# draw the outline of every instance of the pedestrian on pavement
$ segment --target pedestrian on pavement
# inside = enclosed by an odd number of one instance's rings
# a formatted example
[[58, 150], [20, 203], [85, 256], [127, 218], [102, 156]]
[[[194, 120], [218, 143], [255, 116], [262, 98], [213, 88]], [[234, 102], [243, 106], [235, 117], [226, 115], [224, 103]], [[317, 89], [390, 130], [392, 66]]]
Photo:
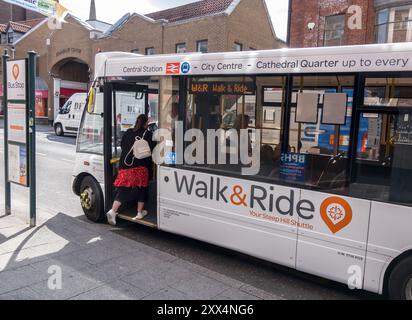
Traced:
[[151, 156], [141, 159], [135, 158], [134, 147], [136, 142], [142, 139], [146, 141], [150, 147], [151, 152], [155, 146], [152, 139], [153, 133], [148, 130], [148, 117], [142, 113], [137, 119], [134, 128], [128, 130], [124, 135], [121, 142], [121, 154], [119, 172], [114, 184], [118, 191], [111, 210], [107, 214], [108, 222], [112, 225], [116, 225], [116, 219], [119, 209], [131, 205], [135, 206], [137, 203], [137, 216], [133, 219], [138, 220], [143, 219], [148, 213], [143, 209], [148, 200], [148, 193], [149, 183], [153, 176], [153, 164]]

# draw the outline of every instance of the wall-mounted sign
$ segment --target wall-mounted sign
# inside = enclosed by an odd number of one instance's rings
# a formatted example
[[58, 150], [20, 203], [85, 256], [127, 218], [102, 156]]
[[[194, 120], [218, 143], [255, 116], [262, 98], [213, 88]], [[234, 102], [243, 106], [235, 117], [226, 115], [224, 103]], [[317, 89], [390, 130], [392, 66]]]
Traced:
[[9, 181], [26, 187], [28, 186], [28, 166], [27, 149], [25, 145], [9, 144], [8, 154], [9, 160]]
[[17, 61], [7, 61], [7, 90], [8, 100], [26, 100], [26, 60], [21, 60]]
[[56, 53], [56, 57], [58, 57], [65, 54], [75, 54], [80, 55], [82, 51], [81, 49], [77, 48], [65, 48], [61, 50]]
[[189, 90], [191, 94], [224, 94], [245, 95], [254, 95], [256, 90], [253, 82], [196, 82], [191, 82]]

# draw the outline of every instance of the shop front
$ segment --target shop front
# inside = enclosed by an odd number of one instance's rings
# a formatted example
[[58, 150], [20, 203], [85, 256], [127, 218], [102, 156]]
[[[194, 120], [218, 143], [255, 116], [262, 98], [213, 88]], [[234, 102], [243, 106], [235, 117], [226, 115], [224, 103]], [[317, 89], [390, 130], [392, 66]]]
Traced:
[[48, 86], [46, 82], [40, 78], [36, 78], [36, 88], [35, 92], [36, 110], [36, 117], [39, 118], [44, 118], [46, 119], [48, 117], [47, 108], [49, 102], [48, 100], [49, 96], [48, 91]]

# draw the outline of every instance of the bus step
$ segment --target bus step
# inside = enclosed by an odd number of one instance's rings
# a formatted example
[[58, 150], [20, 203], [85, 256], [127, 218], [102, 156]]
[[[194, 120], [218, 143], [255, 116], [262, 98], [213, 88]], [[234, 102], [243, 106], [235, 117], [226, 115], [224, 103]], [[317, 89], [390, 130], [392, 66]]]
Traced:
[[135, 210], [131, 210], [133, 211], [124, 212], [119, 214], [118, 218], [131, 222], [146, 226], [152, 228], [156, 229], [158, 228], [157, 223], [157, 216], [154, 214], [149, 213], [144, 219], [140, 220], [135, 220], [136, 214], [137, 214]]

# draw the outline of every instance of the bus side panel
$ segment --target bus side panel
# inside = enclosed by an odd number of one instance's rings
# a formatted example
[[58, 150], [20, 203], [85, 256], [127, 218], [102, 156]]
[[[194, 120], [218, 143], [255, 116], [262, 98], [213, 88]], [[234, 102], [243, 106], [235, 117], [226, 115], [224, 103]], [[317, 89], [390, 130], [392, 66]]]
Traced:
[[[342, 283], [355, 285], [360, 289], [363, 284], [367, 244], [368, 229], [370, 213], [370, 201], [325, 194], [317, 192], [302, 190], [301, 195], [301, 201], [311, 201], [315, 209], [314, 217], [310, 222], [310, 228], [301, 224], [298, 233], [297, 266], [298, 270], [316, 275]], [[305, 222], [301, 218], [299, 222]]]
[[[289, 224], [273, 221], [278, 215], [260, 210], [255, 206], [254, 211], [250, 207], [251, 191], [253, 184], [259, 189], [255, 191], [255, 196], [262, 198], [262, 204], [266, 204], [263, 190], [270, 190], [270, 185], [211, 175], [202, 173], [161, 167], [160, 174], [160, 201], [159, 226], [162, 230], [182, 235], [231, 249], [276, 263], [295, 268], [296, 256], [297, 227]], [[299, 199], [299, 190], [280, 187], [275, 187], [277, 197], [289, 197], [292, 191]], [[286, 210], [288, 206], [287, 201], [280, 205]], [[266, 200], [270, 198], [268, 194]]]
[[367, 257], [368, 261], [379, 261], [380, 263], [371, 264], [367, 269], [365, 284], [370, 282], [370, 286], [379, 286], [379, 292], [383, 291], [383, 279], [387, 268], [390, 262], [405, 252], [412, 250], [412, 234], [411, 230], [412, 222], [412, 208], [392, 204], [376, 202], [372, 202], [371, 217], [369, 232], [368, 252]]
[[388, 257], [373, 253], [369, 252], [367, 253], [366, 262], [364, 282], [364, 290], [380, 294], [383, 294], [383, 284], [385, 273], [385, 271], [388, 267], [392, 259]]
[[98, 155], [83, 153], [77, 153], [76, 156], [75, 167], [73, 173], [75, 177], [79, 176], [81, 174], [86, 173], [94, 177], [100, 184], [104, 184], [104, 165], [103, 167], [104, 160], [102, 155]]
[[412, 249], [412, 208], [385, 203], [376, 202], [372, 202], [371, 220], [369, 234], [369, 238], [368, 251], [388, 257], [395, 258], [404, 252]]

